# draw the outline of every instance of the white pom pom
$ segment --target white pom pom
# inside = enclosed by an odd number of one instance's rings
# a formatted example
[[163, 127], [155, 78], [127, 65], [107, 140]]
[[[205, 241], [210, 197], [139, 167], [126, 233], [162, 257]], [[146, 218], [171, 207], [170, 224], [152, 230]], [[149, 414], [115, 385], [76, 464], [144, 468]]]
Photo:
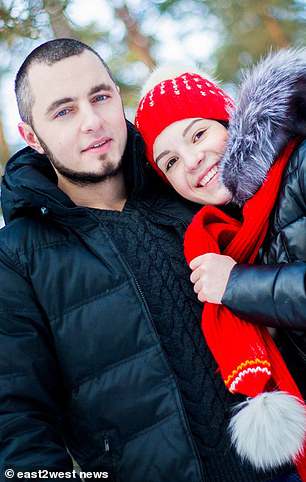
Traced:
[[141, 98], [154, 87], [161, 82], [170, 79], [172, 79], [183, 74], [187, 72], [197, 74], [212, 82], [217, 83], [211, 76], [206, 73], [202, 72], [199, 68], [194, 65], [190, 64], [184, 64], [186, 65], [181, 64], [169, 64], [157, 67], [151, 73], [145, 82], [141, 90]]
[[303, 452], [303, 445], [305, 441], [306, 431], [306, 413], [305, 406], [295, 397], [285, 392], [276, 391], [274, 392], [266, 392], [239, 404], [235, 408], [235, 414], [231, 420], [229, 427], [231, 434], [232, 442], [241, 458], [248, 461], [258, 469], [266, 470], [276, 468], [286, 463], [293, 462], [295, 458]]

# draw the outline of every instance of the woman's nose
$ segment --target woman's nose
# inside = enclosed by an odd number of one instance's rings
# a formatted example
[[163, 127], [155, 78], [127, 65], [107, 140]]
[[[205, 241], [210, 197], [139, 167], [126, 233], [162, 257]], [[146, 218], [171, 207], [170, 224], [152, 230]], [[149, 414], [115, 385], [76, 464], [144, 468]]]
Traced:
[[192, 172], [198, 169], [198, 168], [201, 164], [203, 159], [203, 157], [202, 153], [193, 153], [195, 154], [190, 153], [184, 157], [184, 164], [186, 172]]

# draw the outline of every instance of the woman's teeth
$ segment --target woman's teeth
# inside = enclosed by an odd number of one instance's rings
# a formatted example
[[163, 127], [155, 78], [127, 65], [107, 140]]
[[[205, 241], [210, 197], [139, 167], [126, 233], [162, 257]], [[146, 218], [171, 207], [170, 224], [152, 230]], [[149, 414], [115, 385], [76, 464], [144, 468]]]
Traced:
[[213, 167], [200, 182], [199, 185], [203, 187], [213, 178], [218, 171], [218, 165], [217, 165]]

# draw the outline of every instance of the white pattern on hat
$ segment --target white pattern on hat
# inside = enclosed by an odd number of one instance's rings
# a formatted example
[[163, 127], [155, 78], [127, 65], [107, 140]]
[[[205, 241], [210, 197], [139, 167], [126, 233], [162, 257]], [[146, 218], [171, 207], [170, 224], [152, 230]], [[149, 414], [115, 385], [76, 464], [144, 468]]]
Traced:
[[154, 92], [154, 88], [152, 89], [151, 90], [149, 94], [149, 104], [152, 108], [154, 105], [153, 96]]
[[140, 96], [142, 97], [146, 95], [150, 90], [158, 84], [163, 81], [170, 80], [176, 77], [184, 75], [185, 73], [194, 74], [198, 82], [202, 82], [202, 79], [198, 77], [199, 75], [210, 82], [215, 82], [212, 76], [205, 72], [201, 71], [198, 66], [190, 64], [183, 65], [180, 63], [173, 63], [161, 66], [160, 66], [153, 70], [147, 79], [144, 83], [141, 89]]

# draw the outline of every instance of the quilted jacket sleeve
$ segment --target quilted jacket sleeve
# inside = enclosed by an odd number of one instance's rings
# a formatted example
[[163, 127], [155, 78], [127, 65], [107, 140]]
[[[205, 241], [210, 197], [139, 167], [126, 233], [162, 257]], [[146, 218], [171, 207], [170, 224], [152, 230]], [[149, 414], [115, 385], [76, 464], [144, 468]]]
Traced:
[[62, 389], [60, 381], [60, 375], [52, 346], [52, 340], [43, 312], [35, 299], [35, 295], [18, 260], [1, 245], [0, 250], [0, 413], [0, 475], [5, 480], [3, 469], [8, 468], [18, 469], [23, 471], [36, 469], [72, 470], [72, 461], [65, 448], [63, 440], [60, 434]]
[[298, 330], [306, 330], [306, 262], [296, 262], [289, 264], [285, 263], [271, 266], [265, 265], [256, 266], [254, 265], [235, 265], [231, 273], [224, 295], [221, 302], [238, 315], [249, 321], [259, 324], [275, 327], [281, 327]]

